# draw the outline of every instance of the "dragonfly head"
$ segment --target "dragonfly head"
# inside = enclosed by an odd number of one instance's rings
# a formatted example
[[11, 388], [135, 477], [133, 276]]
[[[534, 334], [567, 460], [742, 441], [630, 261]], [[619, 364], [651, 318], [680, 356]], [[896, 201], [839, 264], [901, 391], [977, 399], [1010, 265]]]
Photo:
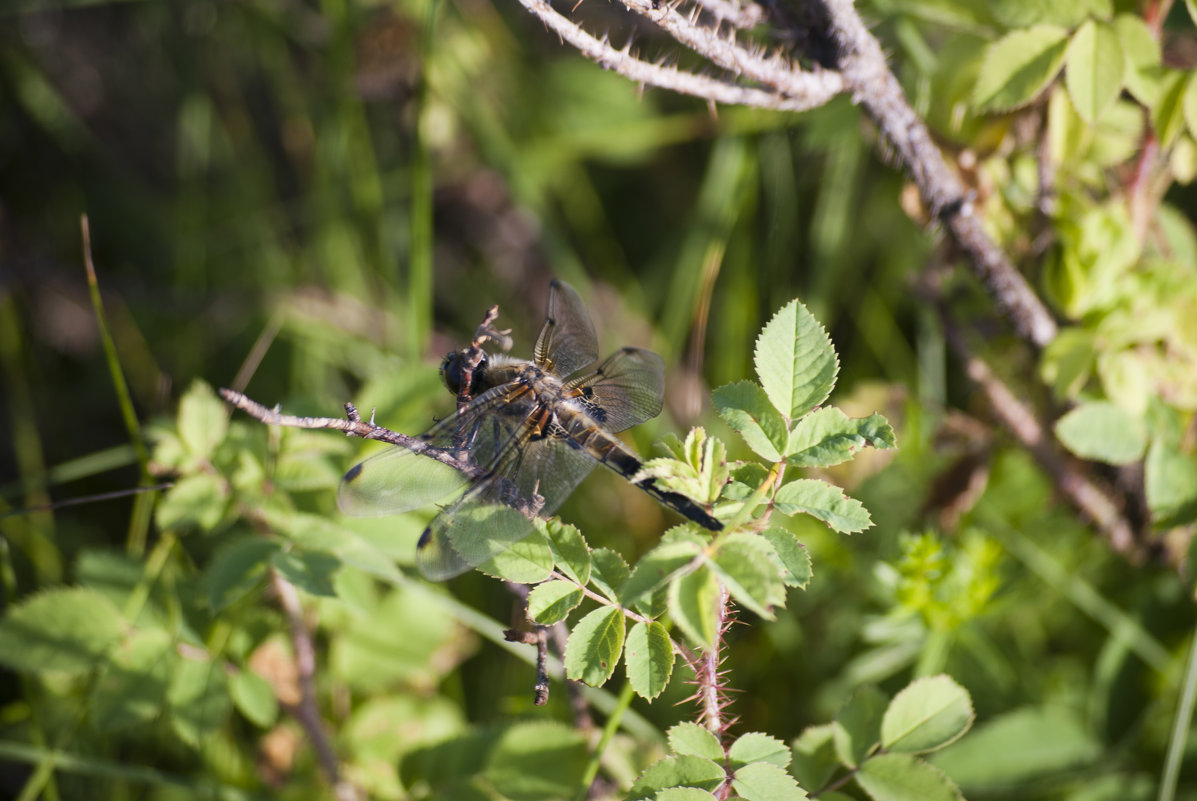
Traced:
[[[451, 393], [457, 396], [461, 392], [464, 369], [464, 357], [462, 351], [455, 351], [446, 355], [441, 364], [440, 373], [442, 380]], [[478, 386], [480, 376], [485, 373], [487, 366], [487, 359], [484, 357], [474, 370], [473, 385]]]

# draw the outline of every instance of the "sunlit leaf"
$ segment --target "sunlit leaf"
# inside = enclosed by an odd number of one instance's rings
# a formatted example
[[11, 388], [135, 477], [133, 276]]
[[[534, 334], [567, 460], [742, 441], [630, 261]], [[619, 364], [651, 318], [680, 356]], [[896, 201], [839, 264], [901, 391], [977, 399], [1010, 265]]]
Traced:
[[637, 801], [654, 797], [659, 790], [676, 787], [694, 787], [710, 791], [718, 787], [725, 777], [724, 769], [714, 761], [702, 757], [690, 755], [679, 755], [664, 758], [649, 766], [636, 781], [627, 797], [629, 801]]
[[881, 754], [865, 762], [855, 776], [856, 783], [875, 801], [963, 801], [963, 796], [949, 778], [940, 770], [907, 754]]
[[840, 488], [817, 479], [799, 479], [782, 486], [774, 497], [775, 506], [780, 513], [787, 515], [805, 513], [825, 522], [835, 530], [844, 533], [853, 533], [861, 531], [872, 525], [869, 513], [859, 501], [845, 495]]
[[591, 571], [590, 550], [580, 532], [576, 527], [554, 518], [542, 523], [557, 568], [580, 585], [588, 584]]
[[797, 786], [797, 782], [779, 766], [765, 762], [755, 762], [735, 770], [732, 785], [738, 796], [746, 801], [800, 801], [808, 797], [806, 792]]
[[717, 412], [729, 426], [740, 434], [751, 449], [760, 457], [772, 462], [780, 460], [782, 452], [786, 447], [788, 436], [785, 420], [759, 385], [749, 381], [743, 381], [719, 387], [712, 395]]
[[767, 619], [773, 619], [773, 606], [784, 605], [785, 593], [781, 572], [771, 558], [771, 549], [757, 536], [737, 531], [726, 538], [710, 562], [712, 568], [724, 583], [735, 600], [757, 614]]
[[821, 325], [799, 300], [793, 300], [776, 313], [766, 325], [757, 340], [754, 355], [755, 367], [766, 395], [781, 414], [792, 419], [800, 417], [825, 401], [834, 386], [839, 367], [839, 362], [829, 337]]
[[205, 382], [196, 379], [180, 400], [177, 421], [180, 438], [190, 455], [196, 458], [206, 460], [210, 459], [216, 448], [224, 438], [228, 429], [229, 415], [228, 407]]
[[1064, 59], [1068, 42], [1066, 30], [1052, 25], [1037, 25], [1030, 28], [1013, 31], [988, 47], [973, 94], [974, 101], [982, 111], [1006, 111], [1029, 103], [1043, 90], [1059, 71]]
[[718, 739], [707, 729], [696, 723], [685, 721], [670, 728], [667, 734], [671, 751], [678, 755], [693, 755], [716, 761], [722, 761], [725, 756], [723, 749]]
[[623, 647], [625, 631], [625, 617], [617, 607], [604, 606], [590, 612], [575, 625], [568, 639], [564, 660], [567, 677], [597, 687], [606, 682], [613, 673]]
[[850, 418], [836, 407], [827, 407], [816, 410], [799, 421], [790, 433], [785, 448], [786, 462], [797, 467], [825, 467], [839, 464], [852, 458], [856, 452], [868, 446], [880, 449], [889, 449], [895, 447], [896, 439], [893, 429], [882, 415], [876, 413], [865, 418]]
[[793, 533], [778, 527], [771, 527], [761, 532], [761, 536], [772, 548], [772, 556], [783, 570], [782, 577], [786, 585], [797, 587], [806, 587], [812, 575], [812, 562], [810, 554]]
[[1140, 418], [1135, 417], [1116, 405], [1105, 401], [1095, 401], [1081, 404], [1073, 408], [1058, 420], [1055, 425], [1056, 435], [1069, 451], [1082, 458], [1118, 465], [1128, 464], [1142, 458], [1148, 443], [1146, 427]]
[[668, 685], [672, 672], [674, 661], [673, 645], [664, 626], [655, 620], [648, 623], [636, 622], [628, 634], [624, 654], [628, 679], [636, 693], [647, 700], [655, 699]]
[[1089, 19], [1075, 32], [1067, 48], [1065, 75], [1065, 82], [1070, 96], [1080, 116], [1090, 123], [1096, 122], [1117, 97], [1122, 87], [1124, 68], [1124, 57], [1117, 32], [1112, 26]]
[[718, 583], [708, 567], [703, 567], [669, 584], [669, 608], [672, 619], [693, 642], [706, 649], [713, 645], [718, 626], [717, 611], [719, 600], [719, 590]]
[[120, 613], [106, 598], [94, 590], [83, 588], [57, 588], [39, 593], [9, 608], [0, 622], [0, 663], [18, 671], [35, 672], [56, 670], [80, 671], [89, 669], [102, 659], [119, 640], [124, 626]]
[[789, 764], [791, 759], [790, 749], [784, 742], [760, 732], [751, 732], [738, 737], [728, 749], [728, 755], [733, 769], [754, 762], [766, 762], [784, 770]]
[[975, 715], [968, 692], [947, 675], [919, 678], [897, 694], [886, 710], [881, 725], [881, 741], [884, 748], [893, 752], [921, 753], [939, 749], [960, 738], [971, 725]]
[[529, 617], [538, 624], [547, 625], [563, 620], [583, 600], [583, 590], [569, 581], [553, 580], [539, 585], [532, 589], [527, 599], [527, 609]]

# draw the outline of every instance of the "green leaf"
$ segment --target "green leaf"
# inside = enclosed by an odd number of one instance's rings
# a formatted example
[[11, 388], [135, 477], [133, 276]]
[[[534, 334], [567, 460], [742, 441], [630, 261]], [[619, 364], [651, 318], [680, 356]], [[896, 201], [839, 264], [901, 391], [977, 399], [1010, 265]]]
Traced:
[[584, 597], [582, 589], [571, 582], [559, 580], [552, 580], [533, 588], [529, 594], [527, 602], [528, 616], [534, 621], [543, 625], [549, 625], [565, 619], [572, 610], [578, 606]]
[[556, 565], [567, 577], [584, 586], [589, 582], [591, 566], [590, 550], [581, 533], [576, 527], [554, 518], [547, 521], [542, 521], [538, 523], [547, 539]]
[[1064, 330], [1044, 349], [1041, 361], [1040, 374], [1043, 380], [1052, 386], [1053, 394], [1060, 399], [1072, 399], [1079, 393], [1092, 374], [1096, 356], [1095, 335], [1093, 331], [1073, 327]]
[[838, 359], [826, 331], [801, 302], [795, 299], [782, 308], [765, 326], [756, 342], [754, 363], [764, 391], [777, 410], [790, 419], [801, 417], [826, 400], [834, 386], [839, 367]]
[[1091, 765], [1102, 755], [1102, 745], [1072, 712], [1060, 707], [1026, 708], [1003, 714], [982, 725], [944, 751], [934, 755], [933, 763], [966, 786], [1008, 787], [1031, 786], [1047, 776]]
[[335, 597], [336, 593], [333, 586], [333, 576], [342, 566], [342, 562], [335, 556], [326, 552], [299, 549], [288, 551], [278, 551], [271, 556], [271, 563], [281, 576], [299, 589], [309, 594], [322, 597]]
[[621, 589], [629, 577], [629, 569], [622, 556], [615, 552], [605, 548], [600, 548], [592, 551], [591, 556], [592, 563], [591, 580], [601, 593], [614, 603], [618, 603]]
[[1155, 525], [1162, 527], [1172, 527], [1186, 524], [1197, 519], [1197, 458], [1161, 437], [1157, 437], [1149, 448], [1144, 467], [1144, 480], [1147, 502]]
[[670, 728], [667, 734], [671, 752], [680, 755], [690, 755], [702, 757], [714, 761], [722, 761], [725, 756], [723, 749], [717, 737], [704, 727], [692, 722], [682, 722]]
[[870, 515], [860, 502], [843, 494], [841, 489], [823, 481], [812, 479], [800, 479], [789, 483], [780, 488], [774, 498], [775, 507], [779, 512], [788, 516], [800, 513], [808, 514], [826, 523], [833, 529], [842, 533], [855, 533], [872, 526]]
[[691, 787], [675, 787], [661, 790], [654, 797], [655, 801], [715, 801], [715, 796], [709, 791]]
[[527, 801], [535, 801], [571, 797], [582, 779], [588, 759], [587, 740], [579, 731], [554, 721], [534, 721], [514, 724], [500, 736], [487, 758], [484, 774], [502, 797]]
[[728, 756], [733, 769], [755, 762], [766, 762], [784, 770], [789, 765], [791, 758], [790, 749], [785, 743], [771, 736], [757, 732], [751, 732], [738, 737], [728, 750]]
[[875, 801], [963, 801], [963, 795], [945, 774], [936, 768], [909, 755], [896, 753], [879, 755], [865, 762], [855, 776], [856, 782]]
[[651, 798], [660, 790], [676, 787], [695, 787], [713, 792], [725, 779], [724, 769], [714, 761], [702, 757], [689, 755], [679, 755], [664, 758], [649, 766], [634, 784], [628, 796], [628, 801], [636, 801]]
[[881, 743], [886, 750], [895, 752], [922, 753], [940, 749], [961, 737], [972, 724], [975, 716], [968, 692], [947, 675], [919, 678], [897, 694], [886, 710], [881, 726]]
[[797, 782], [781, 768], [765, 762], [757, 762], [743, 766], [735, 771], [732, 782], [733, 790], [745, 801], [799, 801], [808, 797], [806, 792], [797, 786]]
[[1121, 408], [1107, 401], [1096, 401], [1078, 405], [1060, 418], [1055, 425], [1055, 434], [1069, 451], [1081, 458], [1117, 465], [1124, 465], [1140, 460], [1146, 449], [1148, 440], [1146, 428], [1142, 420], [1129, 414]]
[[1189, 14], [1190, 20], [1197, 24], [1197, 2], [1194, 0], [1185, 0], [1185, 4]]
[[771, 555], [782, 570], [783, 581], [788, 586], [805, 588], [812, 576], [812, 562], [810, 554], [793, 533], [778, 527], [771, 527], [761, 532], [761, 536], [771, 547], [773, 552]]
[[671, 448], [678, 458], [659, 458], [645, 461], [632, 480], [636, 483], [652, 480], [665, 489], [676, 492], [703, 503], [711, 503], [719, 497], [727, 481], [728, 471], [725, 446], [719, 439], [707, 436], [704, 429], [697, 427], [690, 431], [680, 449]]
[[1126, 62], [1123, 79], [1127, 89], [1135, 99], [1148, 108], [1153, 107], [1158, 100], [1162, 74], [1162, 54], [1159, 40], [1140, 16], [1133, 14], [1119, 14], [1113, 22]]
[[620, 602], [625, 606], [631, 606], [644, 596], [653, 592], [673, 578], [674, 574], [692, 563], [702, 552], [702, 544], [692, 540], [677, 540], [670, 542], [664, 542], [651, 550], [642, 557], [620, 590]]
[[973, 95], [974, 101], [981, 111], [1006, 111], [1028, 104], [1046, 87], [1059, 71], [1064, 59], [1068, 43], [1066, 30], [1050, 25], [1037, 25], [1030, 28], [1011, 32], [987, 48]]
[[858, 689], [836, 716], [834, 735], [836, 753], [845, 766], [854, 767], [861, 765], [880, 743], [880, 728], [889, 698], [876, 687], [866, 685]]
[[669, 608], [672, 619], [693, 642], [704, 648], [713, 647], [718, 625], [717, 614], [720, 593], [718, 583], [707, 565], [669, 584]]
[[160, 715], [165, 702], [168, 683], [178, 659], [172, 638], [166, 631], [159, 629], [146, 629], [134, 631], [111, 652], [107, 666], [98, 681], [91, 709], [91, 721], [99, 731], [108, 732], [150, 721]]
[[647, 623], [637, 622], [628, 633], [624, 656], [628, 679], [636, 693], [650, 701], [657, 697], [668, 686], [674, 663], [674, 651], [668, 632], [663, 625], [655, 621]]
[[211, 531], [220, 523], [224, 516], [227, 500], [226, 484], [219, 476], [208, 473], [200, 473], [179, 479], [162, 497], [155, 509], [155, 519], [159, 530], [202, 531]]
[[756, 535], [736, 531], [728, 536], [710, 561], [711, 567], [722, 580], [733, 598], [750, 610], [769, 620], [775, 619], [771, 608], [785, 603], [785, 590], [780, 571], [771, 557], [771, 548]]
[[219, 612], [239, 600], [264, 581], [269, 560], [280, 548], [279, 542], [256, 535], [244, 535], [215, 553], [204, 572], [204, 583], [207, 589], [208, 600], [213, 612]]
[[209, 460], [227, 433], [229, 418], [228, 407], [205, 382], [196, 379], [180, 400], [178, 409], [177, 422], [180, 439], [192, 457], [203, 460]]
[[230, 707], [230, 699], [227, 676], [220, 665], [210, 660], [180, 659], [170, 683], [167, 694], [170, 712], [170, 722], [174, 730], [183, 741], [194, 747], [200, 746], [206, 736], [210, 735], [224, 723]]
[[248, 668], [243, 668], [232, 675], [229, 685], [231, 698], [235, 707], [248, 720], [259, 727], [264, 729], [272, 727], [278, 717], [278, 701], [269, 682]]
[[545, 537], [534, 526], [531, 532], [495, 553], [491, 558], [477, 567], [480, 571], [490, 576], [515, 583], [532, 584], [544, 581], [551, 575], [554, 565], [552, 551]]
[[1111, 0], [993, 0], [986, 5], [994, 19], [1003, 26], [1010, 29], [1027, 27], [1040, 23], [1049, 23], [1070, 28], [1074, 27], [1089, 17], [1108, 18], [1113, 10]]
[[604, 606], [590, 612], [579, 621], [569, 636], [564, 659], [567, 678], [597, 687], [606, 682], [613, 673], [623, 647], [625, 631], [625, 618], [619, 608]]
[[1065, 84], [1074, 105], [1081, 117], [1091, 124], [1095, 123], [1118, 96], [1122, 88], [1125, 60], [1116, 30], [1110, 25], [1089, 19], [1074, 34], [1067, 48], [1065, 75]]
[[61, 588], [44, 591], [10, 607], [0, 624], [0, 663], [18, 671], [37, 672], [57, 670], [66, 671], [83, 671], [91, 668], [107, 654], [121, 637], [123, 625], [120, 613], [104, 596], [94, 590], [83, 588]]
[[836, 754], [835, 736], [839, 727], [833, 723], [808, 727], [796, 738], [791, 742], [792, 756], [792, 772], [803, 786], [816, 788], [824, 786], [841, 767]]
[[1186, 74], [1175, 70], [1165, 70], [1162, 76], [1158, 100], [1151, 109], [1151, 119], [1153, 128], [1163, 148], [1170, 147], [1181, 131], [1184, 124], [1184, 101], [1191, 81]]
[[1187, 126], [1190, 133], [1197, 132], [1197, 80], [1190, 79], [1186, 83], [1182, 103], [1183, 114]]
[[771, 462], [779, 461], [788, 439], [786, 422], [760, 386], [750, 381], [743, 381], [719, 387], [713, 394], [714, 405], [720, 416], [731, 428], [740, 434], [751, 449], [762, 458]]
[[890, 449], [896, 446], [896, 438], [892, 428], [882, 415], [876, 413], [865, 418], [849, 418], [837, 407], [827, 407], [816, 410], [799, 421], [790, 433], [785, 449], [786, 463], [796, 467], [825, 467], [839, 464], [852, 458], [857, 451], [868, 446], [884, 449]]

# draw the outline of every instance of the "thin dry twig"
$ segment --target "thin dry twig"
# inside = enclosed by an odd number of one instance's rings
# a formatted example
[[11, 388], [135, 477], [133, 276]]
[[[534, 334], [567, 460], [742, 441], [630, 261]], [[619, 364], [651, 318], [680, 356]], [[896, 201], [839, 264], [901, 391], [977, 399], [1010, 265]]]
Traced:
[[[643, 61], [631, 55], [629, 47], [618, 49], [605, 40], [595, 37], [553, 9], [547, 0], [519, 0], [521, 4], [566, 42], [603, 67], [617, 72], [633, 81], [730, 105], [742, 105], [790, 111], [808, 110], [824, 104], [841, 89], [834, 75], [825, 73], [804, 73], [802, 78], [792, 82], [793, 93], [766, 91]], [[652, 10], [651, 0], [645, 0], [644, 8], [659, 15], [661, 10]], [[745, 52], [741, 59], [747, 62], [757, 62]], [[698, 27], [687, 24], [687, 30]], [[735, 63], [735, 58], [728, 58], [729, 63]]]
[[319, 764], [333, 790], [334, 797], [339, 801], [356, 801], [364, 796], [356, 786], [341, 777], [338, 758], [326, 733], [318, 708], [315, 683], [316, 661], [315, 650], [310, 633], [303, 619], [302, 606], [297, 589], [277, 572], [271, 570], [271, 583], [290, 624], [292, 645], [295, 652], [299, 680], [300, 700], [297, 705], [287, 705], [288, 711], [299, 723], [311, 743]]

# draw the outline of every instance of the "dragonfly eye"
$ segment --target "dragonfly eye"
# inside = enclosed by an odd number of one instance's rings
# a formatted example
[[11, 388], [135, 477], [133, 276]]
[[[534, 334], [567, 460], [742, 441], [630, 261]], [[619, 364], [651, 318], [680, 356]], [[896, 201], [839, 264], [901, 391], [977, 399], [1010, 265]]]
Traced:
[[[452, 394], [460, 394], [463, 378], [463, 358], [461, 352], [451, 352], [443, 359], [440, 370], [442, 380]], [[474, 370], [474, 384], [477, 385], [477, 377], [484, 373], [488, 362], [484, 357]]]

